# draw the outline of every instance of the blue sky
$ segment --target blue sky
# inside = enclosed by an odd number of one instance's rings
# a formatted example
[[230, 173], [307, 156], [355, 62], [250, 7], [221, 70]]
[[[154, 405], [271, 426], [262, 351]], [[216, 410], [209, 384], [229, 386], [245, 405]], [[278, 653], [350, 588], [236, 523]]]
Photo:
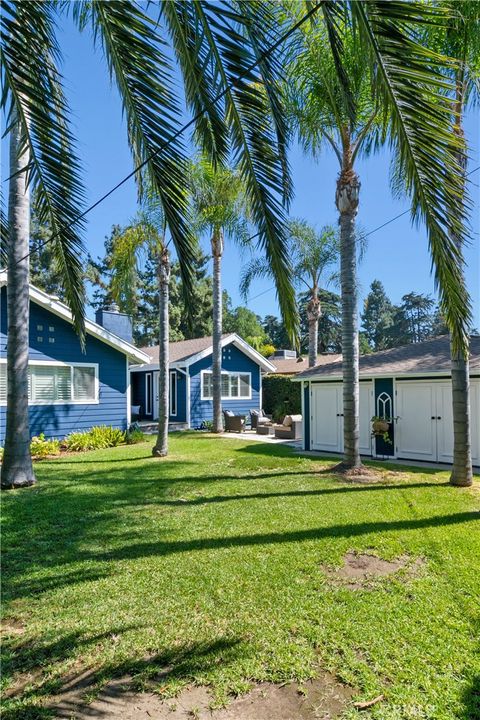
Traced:
[[[60, 35], [65, 58], [64, 71], [66, 89], [73, 112], [74, 130], [78, 141], [89, 205], [132, 170], [132, 165], [118, 93], [110, 85], [101, 53], [94, 53], [88, 32], [81, 35], [65, 20]], [[359, 271], [361, 299], [367, 294], [370, 283], [376, 278], [381, 279], [391, 299], [397, 303], [403, 294], [412, 291], [434, 294], [425, 229], [412, 227], [408, 214], [370, 236], [367, 253]], [[299, 147], [292, 147], [291, 162], [295, 187], [295, 197], [290, 214], [294, 217], [301, 217], [318, 226], [337, 223], [334, 199], [337, 160], [328, 152], [317, 162], [305, 157]], [[408, 200], [393, 198], [389, 186], [389, 155], [387, 151], [357, 163], [362, 186], [358, 222], [365, 231], [370, 231], [408, 208]], [[113, 224], [126, 224], [136, 212], [136, 191], [133, 179], [89, 215], [85, 240], [88, 249], [93, 255], [102, 254], [104, 237], [108, 235]], [[473, 298], [475, 327], [480, 327], [480, 189], [480, 170], [471, 176], [471, 193], [474, 203], [472, 218], [472, 243], [466, 253], [468, 286]], [[279, 313], [272, 281], [259, 281], [252, 285], [250, 307], [260, 315]], [[238, 279], [241, 262], [237, 249], [229, 244], [224, 255], [224, 285], [235, 304], [239, 304]], [[466, 122], [466, 132], [472, 147], [469, 169], [479, 166], [480, 115], [477, 109], [469, 113]], [[5, 160], [5, 143], [1, 144]], [[3, 177], [7, 170], [3, 162]]]

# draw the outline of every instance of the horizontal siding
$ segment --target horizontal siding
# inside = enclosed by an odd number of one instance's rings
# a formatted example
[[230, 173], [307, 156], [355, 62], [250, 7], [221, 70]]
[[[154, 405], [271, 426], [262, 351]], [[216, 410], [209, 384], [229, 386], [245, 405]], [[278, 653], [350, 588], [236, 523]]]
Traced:
[[[31, 405], [29, 411], [31, 436], [44, 432], [46, 437], [62, 438], [70, 432], [87, 429], [95, 425], [105, 424], [124, 429], [127, 423], [126, 372], [126, 356], [97, 338], [87, 335], [85, 352], [82, 351], [78, 337], [70, 323], [31, 302], [30, 309], [29, 360], [94, 363], [99, 365], [99, 404]], [[6, 355], [7, 325], [6, 298], [5, 288], [2, 287], [0, 309], [0, 356], [3, 360]], [[6, 407], [0, 406], [0, 444], [4, 441]], [[54, 343], [49, 342], [49, 338], [54, 338]]]
[[[222, 350], [222, 370], [234, 372], [251, 372], [252, 394], [251, 399], [242, 399], [222, 400], [222, 409], [231, 411], [236, 414], [248, 416], [251, 409], [260, 409], [260, 367], [233, 344], [229, 344]], [[212, 364], [212, 356], [210, 355], [190, 367], [191, 428], [199, 428], [204, 420], [212, 420], [213, 414], [213, 404], [211, 400], [201, 400], [201, 370], [211, 370]]]

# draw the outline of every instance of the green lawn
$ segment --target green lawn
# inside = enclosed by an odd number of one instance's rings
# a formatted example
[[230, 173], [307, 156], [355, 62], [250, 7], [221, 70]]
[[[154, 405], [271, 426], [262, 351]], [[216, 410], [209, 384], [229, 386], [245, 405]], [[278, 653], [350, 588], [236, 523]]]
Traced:
[[[147, 687], [159, 669], [172, 668], [157, 690], [168, 695], [190, 681], [210, 684], [219, 704], [231, 693], [246, 691], [253, 680], [307, 679], [322, 667], [358, 689], [358, 699], [369, 699], [383, 692], [386, 700], [361, 716], [394, 720], [480, 718], [479, 607], [480, 566], [479, 489], [453, 489], [447, 485], [448, 473], [396, 468], [379, 484], [353, 484], [334, 479], [325, 472], [333, 462], [299, 457], [286, 447], [182, 433], [171, 437], [171, 456], [166, 460], [151, 459], [149, 444], [92, 452], [36, 464], [37, 487], [3, 494], [3, 608], [5, 619], [3, 687], [21, 689], [21, 693], [4, 699], [5, 718], [43, 718], [49, 714], [40, 706], [68, 675], [93, 668], [97, 687], [115, 675], [134, 674], [137, 687]], [[348, 550], [373, 552], [386, 559], [406, 554], [427, 559], [418, 577], [409, 579], [401, 574], [376, 580], [368, 589], [352, 591], [333, 582], [325, 566], [339, 566]], [[352, 707], [345, 717], [360, 717]]]

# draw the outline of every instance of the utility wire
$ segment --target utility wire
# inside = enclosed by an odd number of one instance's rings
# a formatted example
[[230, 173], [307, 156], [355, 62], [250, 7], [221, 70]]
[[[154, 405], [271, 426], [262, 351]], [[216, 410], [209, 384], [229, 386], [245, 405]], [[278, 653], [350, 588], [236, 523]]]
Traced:
[[[273, 52], [313, 15], [320, 9], [320, 3], [313, 7], [272, 45], [261, 53], [258, 59], [251, 63], [236, 79], [232, 81], [214, 98], [209, 102], [171, 137], [166, 141], [113, 187], [69, 223], [61, 228], [36, 249], [40, 250], [59, 236], [65, 230], [73, 226], [85, 217], [133, 177], [155, 157], [169, 146], [199, 119], [200, 119], [207, 109], [211, 108], [220, 100], [258, 65]], [[28, 258], [31, 254], [30, 252], [14, 263], [17, 264]]]
[[[363, 239], [371, 235], [410, 212], [412, 208], [410, 208], [397, 215], [363, 235]], [[248, 298], [246, 302], [249, 303], [254, 300], [275, 289], [275, 285], [253, 296]], [[480, 170], [480, 165], [469, 172], [465, 177], [467, 177]]]

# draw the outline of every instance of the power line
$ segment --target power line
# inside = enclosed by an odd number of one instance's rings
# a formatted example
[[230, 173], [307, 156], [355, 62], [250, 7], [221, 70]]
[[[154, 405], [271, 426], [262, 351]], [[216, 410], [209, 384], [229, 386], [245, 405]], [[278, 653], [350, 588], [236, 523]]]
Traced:
[[[385, 222], [363, 235], [364, 239], [365, 238], [373, 234], [411, 211], [411, 208], [410, 208], [400, 213], [389, 220]], [[266, 290], [263, 291], [258, 294], [247, 299], [247, 304], [261, 296], [276, 289], [274, 285]], [[479, 170], [480, 170], [480, 165], [466, 174], [465, 178]]]
[[[315, 13], [322, 6], [318, 4], [312, 7], [304, 16], [287, 31], [272, 45], [261, 53], [259, 57], [246, 68], [236, 79], [232, 81], [214, 98], [203, 106], [201, 110], [188, 122], [184, 125], [170, 138], [166, 141], [113, 187], [85, 210], [77, 216], [69, 223], [56, 232], [47, 240], [37, 248], [39, 250], [55, 239], [65, 230], [75, 225], [94, 209], [97, 207], [133, 177], [154, 158], [168, 147], [203, 115], [207, 109], [211, 108], [220, 100], [258, 65], [273, 52], [284, 42]], [[29, 252], [14, 264], [17, 264], [28, 258], [31, 253]]]

